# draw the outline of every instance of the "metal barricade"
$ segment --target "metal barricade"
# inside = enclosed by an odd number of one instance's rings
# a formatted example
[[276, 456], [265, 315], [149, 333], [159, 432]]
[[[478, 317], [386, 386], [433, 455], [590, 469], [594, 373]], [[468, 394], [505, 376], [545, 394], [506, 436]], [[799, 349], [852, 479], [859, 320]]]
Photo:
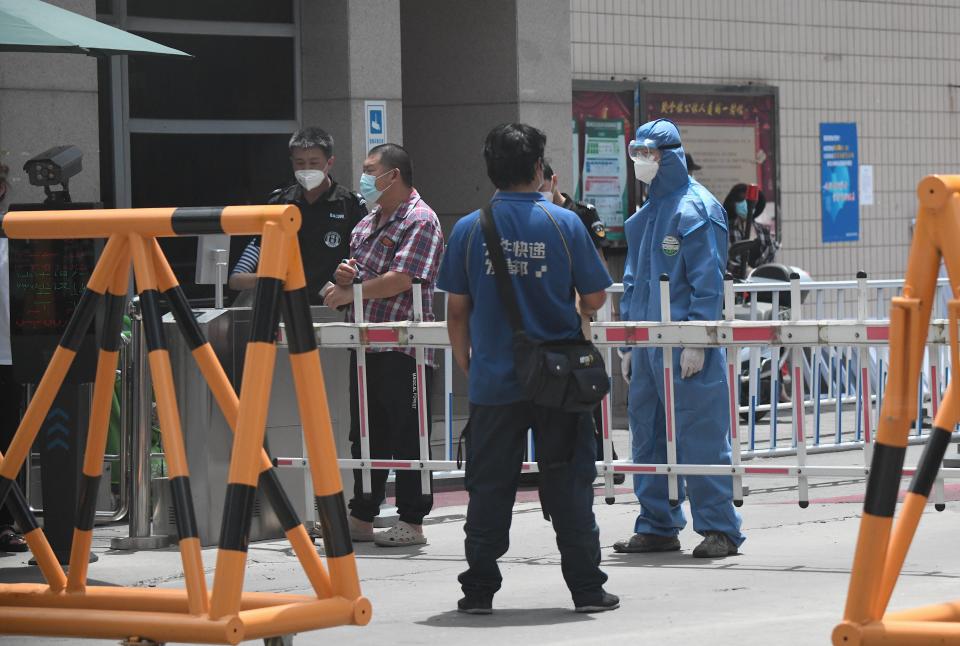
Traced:
[[[733, 465], [637, 465], [611, 458], [615, 412], [626, 404], [617, 399], [615, 388], [602, 403], [603, 457], [597, 464], [608, 501], [614, 500], [613, 473], [723, 474], [733, 476], [735, 502], [742, 503], [742, 479], [750, 475], [796, 477], [801, 490], [810, 476], [865, 477], [888, 365], [886, 312], [891, 298], [899, 293], [903, 280], [869, 280], [861, 273], [850, 281], [725, 283], [725, 320], [709, 324], [669, 323], [675, 333], [658, 340], [643, 338], [656, 324], [615, 322], [613, 300], [623, 292], [620, 283], [608, 288], [610, 297], [593, 324], [594, 338], [605, 357], [609, 373], [617, 375], [613, 349], [619, 346], [669, 348], [664, 339], [673, 339], [675, 343], [727, 347]], [[421, 420], [421, 455], [402, 459], [371, 459], [366, 415], [361, 415], [362, 458], [340, 458], [340, 469], [361, 469], [368, 492], [370, 469], [418, 470], [453, 476], [463, 475], [456, 462], [457, 416], [454, 410], [454, 379], [452, 355], [444, 322], [409, 321], [392, 323], [315, 323], [318, 343], [323, 346], [359, 349], [374, 346], [401, 346], [442, 349], [444, 390], [442, 458], [430, 459], [427, 450], [433, 420]], [[136, 313], [131, 347], [133, 375], [122, 410], [130, 419], [131, 472], [130, 537], [142, 543], [116, 539], [117, 545], [148, 546], [167, 537], [150, 537], [150, 400]], [[941, 352], [947, 337], [943, 320], [932, 323], [928, 357], [924, 364], [917, 424], [911, 443], [925, 442], [923, 403], [928, 403], [935, 413], [950, 371], [949, 357]], [[825, 467], [807, 465], [807, 455], [863, 449], [864, 465]], [[765, 466], [750, 464], [756, 458], [798, 456], [797, 465]], [[305, 468], [309, 462], [302, 456], [275, 456], [278, 467]], [[731, 337], [711, 340], [703, 336], [706, 329], [725, 329]], [[523, 463], [523, 471], [537, 471], [531, 446], [530, 460]], [[940, 478], [957, 478], [960, 470], [945, 469]], [[360, 351], [356, 379], [365, 381]], [[940, 297], [933, 313], [946, 312]], [[365, 407], [365, 384], [361, 382], [361, 405]], [[790, 410], [790, 424], [777, 418]], [[949, 290], [948, 282], [941, 278], [938, 289]], [[936, 484], [942, 506], [942, 479]], [[281, 330], [280, 344], [286, 343], [285, 330]], [[422, 351], [416, 365], [423, 367]], [[805, 503], [805, 490], [797, 496]]]
[[[611, 459], [611, 396], [603, 400], [604, 452], [596, 466], [605, 480], [605, 492], [612, 501], [614, 473], [664, 474], [673, 480], [682, 475], [731, 475], [737, 488], [745, 476], [780, 476], [798, 479], [798, 501], [804, 506], [808, 503], [807, 482], [810, 477], [831, 476], [863, 478], [867, 475], [872, 431], [883, 394], [883, 370], [889, 325], [885, 319], [867, 319], [870, 309], [882, 307], [881, 301], [866, 298], [871, 292], [882, 298], [896, 289], [898, 281], [868, 281], [863, 274], [855, 281], [801, 284], [796, 277], [789, 283], [727, 284], [727, 302], [744, 286], [752, 294], [769, 291], [774, 311], [779, 311], [781, 294], [789, 294], [791, 306], [769, 320], [758, 320], [756, 301], [749, 305], [751, 319], [708, 322], [611, 322], [609, 305], [592, 325], [595, 343], [600, 346], [612, 368], [612, 349], [623, 346], [655, 348], [666, 353], [679, 346], [726, 347], [735, 357], [727, 363], [731, 406], [731, 440], [735, 447], [732, 465], [680, 465], [672, 454], [666, 464], [639, 464]], [[359, 349], [374, 346], [434, 347], [450, 351], [444, 322], [405, 321], [393, 323], [335, 323], [315, 325], [319, 345]], [[445, 440], [445, 459], [429, 459], [426, 454], [381, 460], [368, 457], [338, 460], [342, 469], [382, 469], [460, 472]], [[837, 466], [808, 465], [808, 454], [864, 448], [868, 460], [862, 464]], [[769, 358], [773, 366], [767, 383], [750, 383], [741, 389], [743, 379], [757, 381], [758, 370], [741, 368], [738, 362], [749, 365], [751, 353]], [[801, 292], [814, 293], [813, 304], [807, 299], [807, 309], [815, 305], [821, 311], [829, 301], [842, 318], [805, 319]], [[936, 407], [943, 374], [949, 368], [933, 358], [925, 368], [929, 383], [935, 384], [931, 400]], [[948, 337], [944, 321], [933, 321], [930, 335], [931, 356], [937, 355]], [[797, 464], [775, 466], [746, 464], [757, 458], [797, 456]], [[300, 468], [308, 464], [304, 457], [275, 457], [277, 466]], [[941, 471], [941, 478], [960, 478], [960, 469]], [[779, 422], [777, 412], [792, 411], [790, 423]], [[523, 471], [537, 471], [536, 461], [523, 462]], [[829, 434], [822, 427], [827, 415], [833, 413]], [[450, 409], [445, 409], [445, 428], [451, 429]], [[750, 392], [751, 402], [740, 401], [740, 391]], [[925, 441], [921, 424], [913, 442]], [[768, 418], [764, 425], [757, 418], [765, 413]], [[452, 397], [448, 381], [444, 397]], [[768, 403], [757, 403], [765, 393]], [[806, 425], [811, 413], [815, 423]], [[664, 282], [665, 299], [670, 292]]]

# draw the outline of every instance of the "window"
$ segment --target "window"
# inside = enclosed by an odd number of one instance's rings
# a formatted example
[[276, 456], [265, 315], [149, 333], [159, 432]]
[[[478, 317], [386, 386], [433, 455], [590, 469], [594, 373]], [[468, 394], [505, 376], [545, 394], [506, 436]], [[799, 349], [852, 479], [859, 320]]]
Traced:
[[128, 0], [127, 11], [130, 16], [172, 19], [280, 23], [292, 23], [294, 14], [292, 0]]
[[[214, 206], [244, 204], [264, 204], [271, 190], [293, 183], [287, 146], [289, 135], [188, 135], [132, 134], [131, 139], [131, 166], [133, 207], [186, 206]], [[192, 299], [210, 299], [213, 289], [207, 285], [195, 286], [196, 237], [161, 238], [161, 245], [188, 297]]]
[[293, 182], [287, 146], [289, 134], [257, 135], [193, 134], [187, 135], [135, 134], [131, 134], [131, 170], [134, 207], [227, 205], [232, 204], [262, 204], [273, 189]]
[[[286, 144], [299, 119], [299, 65], [298, 0], [97, 0], [98, 19], [193, 55], [190, 59], [140, 56], [118, 57], [100, 66], [101, 128], [104, 156], [104, 200], [117, 206], [211, 206], [264, 203], [272, 189], [293, 182]], [[195, 238], [168, 238], [160, 241], [188, 297], [209, 305], [212, 287], [194, 285], [196, 244]]]
[[130, 116], [134, 118], [173, 119], [295, 119], [296, 112], [295, 99], [294, 44], [293, 38], [147, 33], [144, 37], [191, 54], [193, 59], [164, 57], [132, 56], [129, 61], [129, 83]]

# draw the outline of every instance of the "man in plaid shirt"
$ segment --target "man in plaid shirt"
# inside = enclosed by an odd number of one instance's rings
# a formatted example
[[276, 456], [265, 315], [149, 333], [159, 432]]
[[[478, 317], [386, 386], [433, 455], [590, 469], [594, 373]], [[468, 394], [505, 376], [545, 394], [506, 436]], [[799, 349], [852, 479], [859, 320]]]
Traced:
[[[365, 161], [359, 189], [368, 205], [377, 205], [353, 230], [350, 243], [351, 258], [337, 267], [334, 284], [324, 293], [324, 304], [333, 307], [348, 306], [348, 320], [353, 320], [353, 284], [356, 277], [361, 281], [364, 301], [363, 321], [373, 323], [412, 320], [414, 311], [412, 285], [415, 280], [422, 283], [424, 321], [433, 321], [433, 295], [444, 243], [438, 217], [413, 187], [412, 168], [408, 153], [398, 144], [386, 144], [372, 148]], [[373, 459], [412, 459], [419, 456], [419, 429], [417, 403], [415, 350], [407, 348], [367, 348], [366, 357], [370, 452]], [[373, 522], [385, 497], [387, 470], [376, 470], [371, 473], [372, 496], [363, 496], [360, 471], [354, 471], [354, 495], [349, 504], [351, 533], [354, 541], [374, 541], [381, 546], [406, 546], [426, 543], [421, 523], [432, 507], [432, 491], [422, 491], [420, 471], [399, 470], [396, 477], [396, 498], [400, 521], [393, 529], [373, 535]], [[351, 456], [360, 458], [360, 433], [357, 379], [350, 380], [351, 418]], [[431, 390], [435, 351], [427, 349], [425, 377], [427, 393]], [[352, 374], [356, 374], [356, 353], [351, 358]], [[431, 420], [429, 403], [425, 419]]]

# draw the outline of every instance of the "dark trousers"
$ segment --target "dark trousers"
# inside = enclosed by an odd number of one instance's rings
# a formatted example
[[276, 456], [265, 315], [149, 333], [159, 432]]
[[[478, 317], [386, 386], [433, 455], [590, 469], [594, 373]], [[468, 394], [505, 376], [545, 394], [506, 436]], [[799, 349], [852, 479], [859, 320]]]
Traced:
[[489, 406], [471, 404], [466, 440], [466, 466], [465, 483], [469, 498], [465, 529], [465, 553], [469, 568], [458, 577], [466, 595], [492, 596], [501, 587], [502, 579], [496, 560], [507, 552], [512, 513], [524, 452], [527, 429], [532, 428], [535, 435], [540, 476], [541, 504], [551, 518], [561, 556], [562, 573], [575, 601], [594, 599], [608, 577], [599, 569], [600, 557], [599, 532], [592, 509], [594, 493], [591, 482], [596, 478], [594, 424], [590, 413], [573, 414], [521, 402], [512, 404]]
[[[0, 451], [5, 455], [8, 447], [14, 436], [21, 420], [21, 409], [23, 386], [13, 381], [12, 365], [0, 365]], [[0, 528], [13, 525], [14, 519], [4, 503], [0, 508]], [[18, 479], [22, 487], [22, 477]]]
[[[371, 459], [418, 459], [420, 454], [415, 358], [400, 352], [366, 352], [368, 431]], [[421, 471], [396, 470], [396, 501], [400, 520], [419, 526], [433, 507], [432, 489], [421, 491]], [[384, 500], [388, 470], [372, 470], [371, 475], [371, 495], [363, 495], [361, 470], [354, 470], [354, 485], [353, 498], [349, 504], [351, 515], [369, 523], [378, 515], [380, 506]], [[351, 454], [354, 459], [361, 458], [359, 403], [356, 374], [357, 364], [355, 352], [351, 352], [350, 400], [351, 404]], [[432, 382], [432, 368], [425, 367], [428, 434], [431, 417], [429, 398]]]
[[[595, 430], [596, 452], [596, 459], [603, 462], [603, 432], [602, 409], [602, 404], [598, 404], [594, 409], [592, 415]], [[611, 456], [614, 461], [618, 458], [615, 448], [611, 442]]]

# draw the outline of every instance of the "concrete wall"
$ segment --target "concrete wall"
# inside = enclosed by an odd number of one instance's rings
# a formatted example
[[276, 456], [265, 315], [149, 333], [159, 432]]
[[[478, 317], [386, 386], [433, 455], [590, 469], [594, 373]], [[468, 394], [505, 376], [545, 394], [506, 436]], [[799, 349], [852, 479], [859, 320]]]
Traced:
[[563, 0], [519, 0], [517, 4], [517, 39], [519, 94], [518, 121], [529, 123], [543, 130], [547, 135], [546, 156], [558, 177], [567, 178], [572, 176], [571, 100], [572, 96], [570, 66], [568, 3]]
[[[425, 201], [435, 209], [448, 236], [455, 221], [488, 201], [495, 189], [487, 177], [481, 150], [484, 138], [493, 127], [504, 122], [525, 121], [547, 132], [547, 157], [560, 177], [570, 177], [572, 152], [569, 0], [488, 0], [482, 3], [465, 0], [400, 0], [403, 68], [403, 120], [405, 145], [413, 159], [415, 182]], [[466, 381], [458, 369], [454, 371], [455, 410], [459, 416], [466, 411]], [[434, 411], [442, 410], [442, 400], [434, 398]]]
[[366, 152], [364, 100], [387, 100], [386, 127], [389, 141], [403, 144], [403, 129], [401, 103], [401, 63], [399, 5], [395, 0], [311, 0], [301, 3], [301, 46], [302, 124], [322, 127], [334, 136], [336, 160], [333, 173], [339, 182], [356, 190]]
[[[73, 201], [96, 201], [100, 199], [100, 163], [99, 159], [97, 67], [95, 59], [88, 56], [44, 53], [0, 53], [0, 160], [10, 167], [8, 202], [41, 202], [45, 197], [42, 188], [30, 186], [21, 167], [29, 158], [55, 145], [74, 144], [83, 151], [83, 171], [69, 182]], [[51, 3], [89, 17], [95, 17], [95, 0], [51, 0]]]
[[547, 156], [561, 176], [569, 176], [571, 151], [570, 116], [569, 0], [496, 0], [481, 2], [433, 0], [400, 0], [403, 59], [403, 109], [406, 146], [413, 157], [416, 183], [425, 200], [436, 210], [447, 231], [457, 218], [479, 207], [495, 190], [486, 175], [482, 154], [483, 139], [492, 127], [506, 121], [525, 121], [544, 130], [548, 136]]
[[[920, 178], [932, 172], [957, 172], [960, 167], [960, 92], [955, 67], [960, 51], [960, 6], [918, 0], [914, 2], [835, 0], [800, 2], [786, 0], [571, 0], [571, 31], [573, 78], [597, 80], [619, 79], [712, 84], [764, 83], [779, 87], [780, 167], [783, 244], [780, 260], [806, 267], [817, 279], [850, 278], [861, 268], [874, 277], [900, 277], [905, 269], [909, 223], [916, 211], [915, 187]], [[861, 163], [874, 165], [876, 204], [862, 207], [860, 242], [821, 244], [818, 123], [857, 121]]]

